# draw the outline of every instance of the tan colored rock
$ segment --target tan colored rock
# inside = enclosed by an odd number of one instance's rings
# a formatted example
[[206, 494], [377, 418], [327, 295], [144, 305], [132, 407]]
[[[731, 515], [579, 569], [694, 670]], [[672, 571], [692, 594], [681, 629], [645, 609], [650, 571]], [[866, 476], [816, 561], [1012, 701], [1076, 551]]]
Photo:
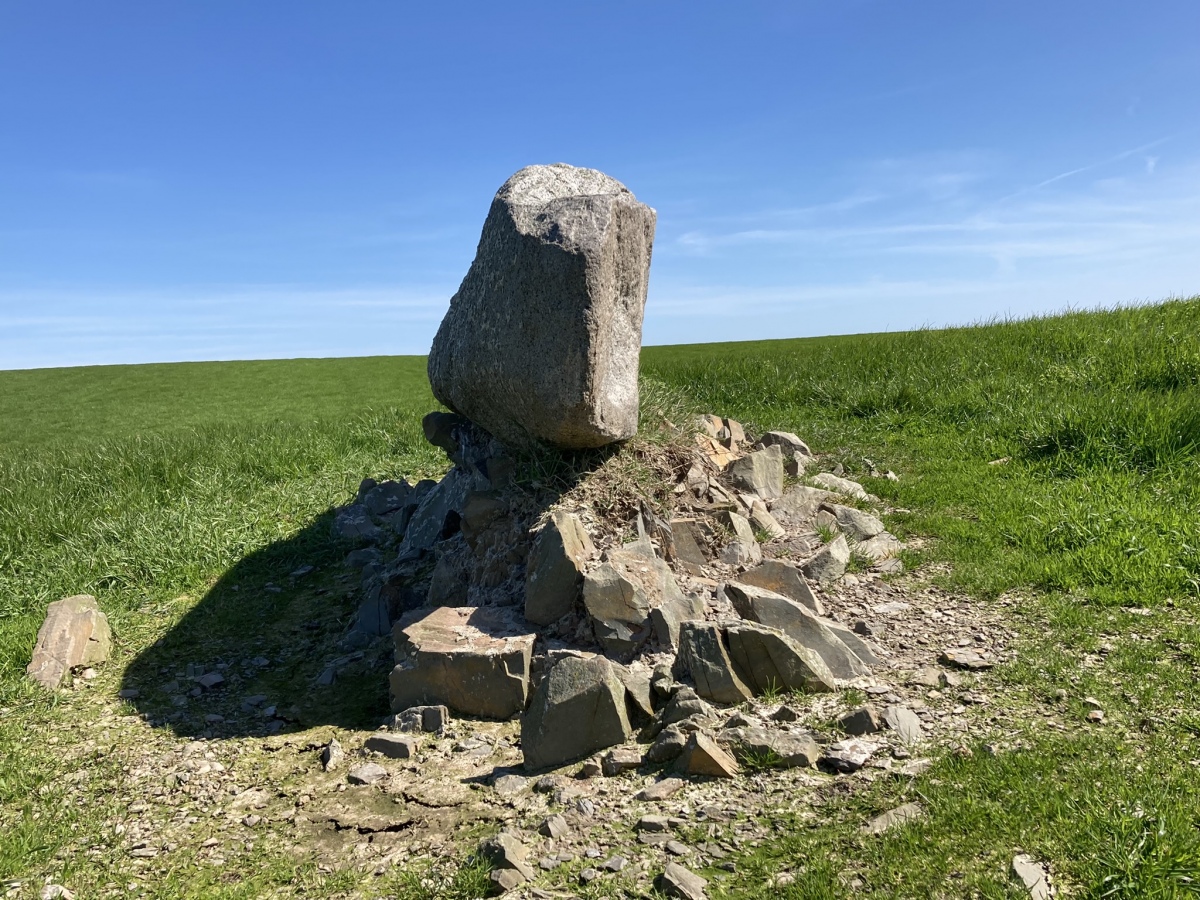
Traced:
[[26, 669], [28, 676], [50, 690], [57, 688], [71, 669], [81, 666], [95, 665], [107, 660], [111, 647], [111, 633], [107, 617], [100, 609], [95, 598], [89, 595], [75, 595], [50, 604], [44, 621], [39, 631], [31, 659]]
[[689, 776], [705, 776], [723, 778], [734, 778], [740, 771], [737, 762], [730, 754], [720, 747], [712, 737], [702, 731], [696, 731], [691, 734], [676, 764], [676, 770], [681, 774]]
[[564, 510], [555, 510], [535, 540], [528, 559], [525, 598], [525, 616], [528, 621], [540, 625], [550, 625], [572, 612], [580, 593], [585, 563], [595, 555], [595, 547], [578, 517]]
[[398, 712], [416, 706], [441, 704], [458, 713], [503, 720], [525, 709], [531, 657], [535, 637], [508, 610], [497, 608], [445, 607], [432, 610], [420, 609], [406, 615], [395, 625], [397, 664], [391, 674], [392, 709]]

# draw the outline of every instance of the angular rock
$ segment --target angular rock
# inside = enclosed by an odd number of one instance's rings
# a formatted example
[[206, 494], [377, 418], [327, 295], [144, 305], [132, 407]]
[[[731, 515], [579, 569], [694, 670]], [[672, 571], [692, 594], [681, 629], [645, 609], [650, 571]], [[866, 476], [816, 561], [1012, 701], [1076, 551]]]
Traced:
[[449, 711], [445, 705], [425, 705], [408, 708], [392, 716], [386, 726], [392, 731], [408, 733], [427, 733], [439, 735], [444, 732], [450, 721]]
[[326, 771], [333, 771], [340, 767], [343, 763], [345, 758], [344, 750], [336, 738], [332, 738], [328, 744], [323, 748], [320, 757], [323, 769]]
[[335, 517], [332, 527], [334, 536], [349, 540], [374, 540], [382, 534], [381, 530], [373, 521], [366, 508], [355, 503], [338, 511]]
[[708, 708], [705, 703], [692, 688], [683, 687], [677, 690], [659, 713], [659, 721], [665, 726], [681, 722], [696, 716], [702, 717], [708, 714]]
[[718, 738], [718, 742], [729, 747], [736, 759], [743, 763], [791, 768], [812, 768], [820, 756], [820, 749], [811, 735], [802, 735], [756, 727], [739, 727], [723, 731]]
[[111, 648], [111, 633], [107, 617], [100, 609], [95, 598], [89, 595], [75, 595], [49, 604], [46, 616], [39, 630], [31, 659], [26, 668], [27, 675], [47, 689], [56, 689], [70, 670], [80, 666], [94, 665], [106, 661]]
[[680, 631], [680, 649], [676, 662], [680, 672], [690, 674], [700, 696], [718, 703], [736, 704], [749, 699], [752, 693], [736, 672], [724, 643], [721, 628], [708, 622], [684, 622]]
[[845, 773], [851, 773], [861, 768], [871, 757], [879, 747], [875, 744], [856, 738], [852, 738], [830, 744], [819, 762], [838, 772]]
[[602, 657], [583, 658], [567, 656], [556, 661], [540, 683], [521, 725], [521, 742], [526, 767], [530, 769], [556, 767], [625, 741], [632, 734], [625, 703], [625, 688], [608, 660]]
[[725, 587], [726, 594], [744, 619], [778, 629], [802, 646], [818, 654], [835, 678], [847, 681], [870, 673], [870, 669], [853, 653], [842, 639], [830, 628], [827, 620], [821, 619], [804, 606], [771, 591], [737, 582], [730, 582]]
[[837, 636], [862, 663], [871, 668], [881, 665], [882, 663], [875, 649], [850, 628], [841, 623], [828, 619], [822, 619], [823, 623]]
[[706, 900], [706, 892], [707, 880], [672, 862], [667, 864], [658, 881], [659, 888], [666, 896], [683, 900]]
[[408, 735], [385, 733], [378, 733], [371, 736], [364, 742], [364, 749], [371, 752], [377, 752], [388, 758], [395, 759], [408, 759], [414, 757], [419, 745], [418, 740]]
[[637, 769], [643, 764], [644, 756], [638, 747], [620, 747], [610, 751], [602, 758], [601, 767], [604, 776], [614, 777], [624, 772]]
[[562, 447], [598, 447], [634, 436], [638, 422], [638, 369], [641, 333], [655, 223], [655, 211], [637, 201], [624, 185], [599, 171], [557, 164], [528, 167], [517, 172], [498, 190], [486, 219], [475, 258], [435, 337], [428, 361], [429, 380], [436, 398], [509, 444], [522, 444], [534, 440]]
[[662, 648], [668, 650], [677, 650], [679, 646], [679, 632], [683, 622], [704, 619], [705, 603], [698, 595], [681, 593], [679, 596], [665, 601], [660, 605], [651, 610], [650, 618], [654, 636]]
[[532, 880], [535, 876], [535, 871], [528, 861], [528, 850], [515, 835], [506, 832], [502, 832], [482, 842], [480, 846], [480, 854], [499, 870], [511, 870], [517, 873], [525, 880]]
[[1031, 856], [1027, 854], [1018, 854], [1013, 858], [1011, 868], [1014, 878], [1021, 884], [1032, 900], [1050, 900], [1053, 894], [1045, 868]]
[[509, 611], [499, 608], [445, 607], [431, 611], [417, 610], [401, 618], [394, 630], [398, 663], [390, 675], [392, 708], [398, 711], [422, 705], [443, 705], [459, 713], [503, 720], [525, 709], [532, 649], [536, 636], [524, 631]]
[[783, 455], [779, 447], [773, 445], [747, 455], [730, 463], [726, 471], [733, 485], [738, 489], [767, 500], [779, 498], [783, 495], [784, 477]]
[[915, 744], [921, 742], [924, 737], [923, 727], [920, 718], [909, 708], [899, 705], [890, 705], [884, 708], [882, 715], [883, 720], [887, 727], [894, 731], [899, 739], [906, 744]]
[[648, 541], [640, 541], [608, 553], [607, 561], [585, 577], [583, 589], [584, 606], [592, 619], [597, 639], [608, 652], [618, 656], [631, 656], [649, 636], [651, 630], [650, 611], [665, 605], [676, 611], [693, 607], [681, 592], [669, 566], [655, 555], [653, 547]]
[[785, 456], [794, 453], [798, 453], [805, 457], [812, 458], [813, 454], [806, 443], [793, 433], [778, 431], [770, 431], [763, 434], [756, 445], [764, 447], [779, 446], [783, 452]]
[[882, 531], [859, 545], [857, 549], [860, 553], [869, 558], [876, 564], [896, 557], [904, 548], [903, 543], [886, 531]]
[[549, 625], [573, 611], [582, 586], [584, 564], [595, 555], [595, 547], [578, 517], [564, 510], [555, 510], [533, 543], [526, 567], [525, 618], [534, 624]]
[[386, 481], [378, 484], [363, 496], [362, 505], [370, 515], [382, 517], [404, 507], [412, 490], [412, 486], [403, 480], [399, 482], [393, 481]]
[[653, 694], [651, 684], [651, 671], [643, 665], [623, 666], [617, 663], [610, 663], [624, 687], [627, 707], [632, 725], [636, 726], [651, 718], [654, 714]]
[[347, 776], [348, 781], [352, 784], [366, 785], [373, 784], [387, 777], [387, 770], [375, 763], [366, 763], [351, 769]]
[[823, 616], [825, 612], [823, 604], [815, 595], [798, 566], [781, 560], [765, 560], [760, 564], [740, 574], [737, 579], [740, 583], [764, 589], [783, 596], [800, 604], [817, 615]]
[[818, 652], [802, 645], [780, 630], [755, 623], [747, 622], [727, 626], [725, 632], [736, 671], [760, 694], [780, 690], [792, 690], [814, 692], [827, 692], [835, 689], [837, 680]]
[[918, 803], [910, 802], [877, 816], [868, 822], [863, 828], [863, 833], [875, 835], [881, 834], [895, 827], [920, 818], [923, 814], [922, 808]]
[[556, 814], [548, 817], [544, 820], [539, 827], [539, 833], [546, 837], [556, 840], [563, 837], [569, 833], [570, 829], [566, 820], [562, 815]]
[[702, 731], [696, 731], [690, 735], [676, 764], [676, 771], [686, 776], [704, 776], [724, 778], [734, 778], [740, 770], [735, 759], [719, 746], [713, 738]]
[[939, 656], [939, 661], [945, 665], [970, 670], [985, 670], [993, 667], [993, 663], [974, 650], [967, 648], [951, 648], [943, 651]]
[[862, 500], [869, 500], [870, 496], [859, 483], [836, 476], [830, 473], [821, 473], [813, 477], [812, 481], [819, 487], [840, 495]]
[[683, 779], [672, 777], [668, 777], [644, 788], [635, 795], [635, 799], [644, 802], [654, 802], [668, 799], [687, 785]]
[[850, 550], [844, 535], [839, 534], [834, 540], [824, 546], [812, 557], [803, 564], [802, 570], [807, 577], [819, 582], [830, 582], [839, 578], [844, 574], [850, 558]]
[[720, 510], [716, 516], [717, 521], [732, 532], [735, 540], [748, 544], [757, 544], [753, 528], [748, 520], [744, 516], [730, 510]]
[[761, 549], [757, 541], [748, 542], [739, 540], [735, 540], [726, 545], [721, 552], [720, 561], [730, 566], [739, 567], [752, 566], [762, 561], [763, 557]]
[[845, 733], [852, 736], [859, 736], [878, 732], [882, 726], [878, 715], [873, 707], [866, 705], [847, 712], [838, 718], [838, 722]]
[[645, 759], [652, 763], [661, 763], [675, 759], [681, 754], [688, 739], [688, 734], [676, 724], [668, 724], [660, 733], [645, 753]]
[[699, 523], [695, 519], [675, 518], [669, 521], [672, 538], [671, 554], [673, 558], [694, 573], [698, 573], [701, 567], [709, 565], [710, 561], [704, 548], [705, 544]]
[[815, 514], [822, 503], [838, 500], [838, 495], [832, 492], [802, 485], [795, 485], [787, 490], [782, 497], [768, 504], [772, 513], [782, 524], [798, 526], [807, 524]]
[[831, 515], [838, 528], [850, 538], [857, 541], [865, 541], [874, 537], [884, 531], [884, 525], [877, 517], [854, 508], [836, 504], [822, 504], [820, 511]]
[[766, 506], [761, 500], [756, 500], [752, 503], [749, 520], [756, 532], [765, 532], [772, 540], [785, 537], [787, 533], [780, 523], [771, 515]]
[[489, 872], [488, 879], [489, 893], [493, 895], [501, 895], [516, 889], [528, 879], [515, 869], [497, 868]]

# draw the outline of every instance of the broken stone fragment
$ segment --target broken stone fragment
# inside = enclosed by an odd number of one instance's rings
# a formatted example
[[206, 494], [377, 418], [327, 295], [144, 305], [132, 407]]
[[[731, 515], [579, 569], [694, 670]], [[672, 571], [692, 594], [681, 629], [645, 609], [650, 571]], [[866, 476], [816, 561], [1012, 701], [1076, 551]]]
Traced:
[[760, 564], [740, 574], [737, 579], [740, 583], [764, 589], [783, 596], [802, 605], [816, 615], [823, 616], [825, 611], [822, 603], [815, 595], [798, 566], [782, 560], [765, 560]]
[[718, 737], [718, 742], [730, 748], [735, 758], [744, 764], [761, 766], [766, 765], [790, 768], [810, 768], [815, 765], [820, 755], [820, 749], [811, 735], [801, 735], [770, 729], [755, 727], [738, 727], [724, 730]]
[[381, 534], [381, 529], [375, 524], [366, 508], [358, 504], [354, 504], [339, 510], [336, 514], [332, 526], [333, 536], [349, 540], [364, 540], [371, 541], [377, 539]]
[[850, 538], [857, 541], [865, 541], [874, 537], [884, 531], [884, 525], [877, 517], [854, 508], [832, 503], [825, 503], [820, 508], [820, 512], [828, 514], [832, 518], [832, 523]]
[[819, 487], [840, 495], [862, 500], [869, 500], [870, 496], [859, 483], [828, 473], [821, 473], [813, 477], [812, 481]]
[[854, 654], [843, 640], [830, 628], [827, 620], [821, 619], [804, 606], [772, 591], [738, 582], [730, 582], [725, 587], [726, 594], [744, 619], [781, 630], [793, 640], [819, 655], [835, 679], [848, 680], [870, 674], [870, 669]]
[[856, 771], [864, 765], [878, 749], [878, 745], [856, 738], [852, 738], [829, 745], [821, 759], [821, 763], [837, 772], [846, 773], [851, 773]]
[[882, 727], [880, 719], [874, 708], [868, 705], [848, 711], [838, 718], [838, 724], [847, 735], [858, 736], [878, 732]]
[[785, 537], [787, 533], [783, 527], [771, 514], [764, 503], [760, 500], [755, 500], [751, 506], [749, 518], [750, 523], [757, 532], [764, 532], [773, 540]]
[[802, 645], [780, 630], [751, 622], [727, 625], [725, 632], [735, 669], [759, 694], [783, 690], [825, 692], [835, 690], [837, 680], [819, 653]]
[[705, 611], [704, 601], [696, 594], [682, 594], [665, 602], [651, 610], [650, 618], [655, 638], [663, 650], [677, 650], [679, 646], [679, 633], [682, 622], [703, 619]]
[[607, 659], [599, 656], [585, 658], [565, 656], [557, 660], [541, 681], [521, 725], [521, 742], [526, 769], [556, 767], [624, 742], [632, 734], [625, 703], [625, 687]]
[[1053, 894], [1046, 870], [1043, 865], [1028, 854], [1018, 854], [1013, 858], [1011, 869], [1013, 876], [1022, 886], [1028, 894], [1031, 900], [1050, 900]]
[[525, 709], [532, 649], [536, 636], [526, 632], [510, 612], [501, 608], [447, 607], [433, 610], [417, 610], [401, 618], [394, 630], [398, 663], [391, 673], [392, 708], [398, 711], [421, 705], [444, 705], [461, 714], [504, 720]]
[[694, 574], [698, 574], [702, 566], [709, 565], [710, 561], [705, 550], [706, 543], [699, 523], [696, 519], [674, 518], [669, 521], [672, 538], [671, 550], [673, 558]]
[[387, 770], [375, 763], [366, 763], [350, 770], [346, 778], [351, 784], [364, 785], [373, 784], [387, 777]]
[[344, 761], [345, 756], [344, 751], [340, 744], [334, 737], [329, 742], [322, 750], [320, 758], [324, 771], [333, 771], [339, 768]]
[[420, 742], [417, 739], [408, 735], [387, 733], [378, 733], [369, 737], [364, 744], [364, 749], [371, 752], [375, 752], [392, 759], [408, 759], [414, 757]]
[[850, 559], [850, 551], [849, 546], [844, 535], [838, 534], [836, 538], [824, 546], [812, 557], [803, 564], [802, 570], [807, 577], [819, 582], [826, 583], [834, 581], [842, 576]]
[[920, 818], [924, 812], [918, 803], [910, 802], [877, 816], [869, 821], [863, 828], [863, 832], [867, 834], [881, 834], [896, 827]]
[[675, 662], [680, 674], [689, 674], [696, 686], [696, 691], [700, 696], [718, 703], [737, 704], [749, 699], [752, 693], [735, 670], [725, 645], [721, 629], [714, 624], [696, 621], [682, 623], [680, 634], [680, 651]]
[[635, 795], [635, 800], [646, 802], [662, 801], [670, 798], [685, 786], [686, 782], [682, 778], [667, 777], [644, 788]]
[[706, 900], [706, 892], [707, 880], [691, 872], [682, 866], [672, 862], [667, 864], [658, 881], [659, 888], [666, 896], [683, 900]]
[[877, 564], [896, 557], [904, 548], [903, 543], [886, 531], [882, 531], [859, 545], [856, 550]]
[[676, 764], [676, 771], [685, 776], [705, 776], [723, 778], [734, 778], [740, 771], [735, 759], [718, 745], [712, 737], [702, 731], [695, 731], [690, 735]]
[[599, 447], [634, 436], [638, 422], [638, 362], [655, 220], [654, 210], [638, 202], [624, 185], [599, 171], [556, 164], [524, 167], [498, 190], [485, 221], [476, 255], [434, 339], [427, 364], [430, 383], [437, 399], [511, 445], [539, 441], [565, 448]]
[[75, 595], [49, 604], [45, 619], [39, 630], [31, 659], [26, 669], [30, 678], [50, 690], [60, 686], [66, 674], [76, 667], [93, 665], [106, 661], [111, 647], [111, 633], [107, 617], [100, 609], [95, 598], [89, 595]]
[[523, 880], [532, 880], [536, 873], [528, 861], [528, 850], [516, 836], [506, 832], [502, 832], [482, 842], [480, 846], [480, 855], [498, 869], [516, 872]]
[[900, 705], [890, 705], [884, 708], [882, 715], [883, 720], [887, 727], [894, 731], [902, 743], [909, 745], [921, 742], [924, 737], [923, 727], [919, 718], [911, 709]]
[[550, 625], [573, 611], [582, 586], [584, 564], [595, 555], [595, 547], [578, 517], [564, 510], [555, 510], [535, 540], [528, 558], [525, 591], [525, 616], [528, 621], [541, 625]]
[[603, 775], [613, 777], [627, 771], [635, 770], [643, 764], [643, 755], [640, 749], [636, 747], [619, 747], [610, 751], [603, 757], [601, 762]]
[[361, 501], [362, 505], [371, 516], [381, 517], [400, 509], [405, 506], [413, 487], [403, 480], [398, 482], [389, 480], [378, 484], [367, 493]]
[[779, 446], [785, 455], [793, 453], [798, 453], [805, 457], [811, 458], [813, 454], [806, 443], [793, 433], [780, 431], [768, 431], [761, 436], [756, 445], [762, 447]]
[[391, 731], [410, 733], [427, 733], [441, 735], [449, 724], [450, 720], [449, 710], [443, 705], [423, 705], [406, 709], [390, 717], [385, 726]]
[[795, 485], [787, 490], [781, 498], [768, 504], [773, 515], [783, 524], [798, 527], [807, 525], [823, 502], [837, 501], [838, 495], [829, 491], [802, 485]]
[[668, 565], [654, 555], [653, 547], [647, 542], [639, 542], [609, 553], [607, 561], [583, 578], [583, 605], [592, 619], [597, 639], [606, 651], [621, 657], [631, 656], [651, 634], [650, 614], [652, 609], [667, 605], [677, 609], [690, 605], [680, 590]]
[[939, 660], [942, 664], [969, 670], [985, 670], [993, 667], [993, 663], [975, 651], [967, 648], [951, 648], [943, 651], [939, 656]]
[[726, 470], [731, 482], [736, 488], [766, 500], [779, 498], [783, 495], [784, 477], [783, 455], [779, 447], [774, 445], [751, 453], [730, 463]]
[[756, 541], [748, 542], [739, 540], [735, 540], [726, 545], [722, 550], [719, 558], [721, 562], [734, 567], [741, 567], [752, 566], [762, 561], [763, 557], [761, 549]]

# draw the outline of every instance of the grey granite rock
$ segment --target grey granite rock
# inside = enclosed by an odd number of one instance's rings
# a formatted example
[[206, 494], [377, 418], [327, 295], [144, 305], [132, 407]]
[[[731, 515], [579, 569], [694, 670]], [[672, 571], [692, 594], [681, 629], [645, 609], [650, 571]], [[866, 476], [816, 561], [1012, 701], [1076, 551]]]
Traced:
[[501, 187], [492, 202], [473, 263], [454, 297], [433, 343], [427, 368], [436, 398], [508, 443], [520, 444], [535, 440], [562, 447], [597, 447], [634, 436], [638, 420], [638, 362], [655, 222], [654, 210], [638, 202], [623, 184], [598, 171], [559, 164], [522, 168]]

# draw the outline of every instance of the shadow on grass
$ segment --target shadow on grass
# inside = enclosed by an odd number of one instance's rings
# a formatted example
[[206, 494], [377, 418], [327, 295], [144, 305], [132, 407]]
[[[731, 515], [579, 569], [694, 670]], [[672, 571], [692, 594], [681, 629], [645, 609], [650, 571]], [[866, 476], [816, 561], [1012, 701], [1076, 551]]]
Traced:
[[[193, 608], [160, 639], [140, 653], [126, 670], [122, 689], [137, 693], [128, 700], [152, 724], [168, 727], [183, 737], [255, 736], [323, 724], [350, 729], [375, 728], [388, 710], [387, 675], [393, 660], [390, 638], [351, 653], [340, 644], [359, 601], [360, 571], [342, 566], [345, 555], [357, 545], [332, 536], [333, 510], [316, 518], [294, 536], [251, 553], [227, 571]], [[318, 684], [319, 675], [333, 662], [338, 674], [333, 684]]]

